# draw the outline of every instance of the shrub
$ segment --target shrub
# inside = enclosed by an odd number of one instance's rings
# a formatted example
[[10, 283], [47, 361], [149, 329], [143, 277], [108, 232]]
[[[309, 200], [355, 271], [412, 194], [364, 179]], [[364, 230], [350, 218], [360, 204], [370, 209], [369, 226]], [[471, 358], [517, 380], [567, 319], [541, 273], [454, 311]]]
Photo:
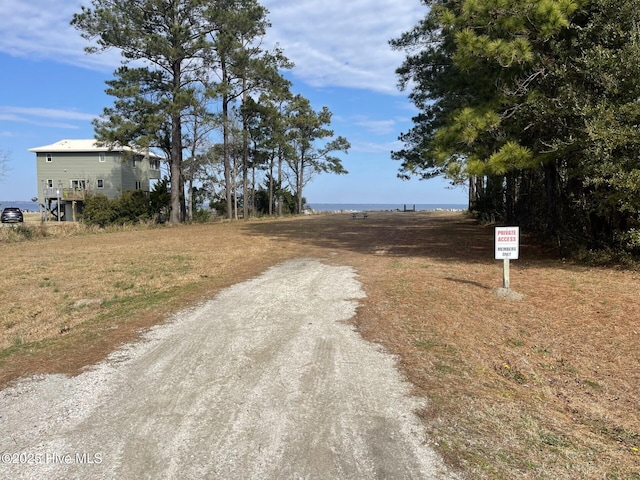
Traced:
[[209, 221], [211, 217], [211, 212], [208, 210], [199, 208], [194, 210], [193, 215], [193, 221], [196, 223], [205, 223]]
[[136, 223], [149, 220], [152, 216], [150, 201], [146, 193], [140, 190], [124, 191], [120, 197], [111, 201], [114, 216], [112, 223], [122, 224], [129, 223]]
[[124, 191], [117, 199], [110, 200], [104, 195], [101, 194], [91, 195], [86, 198], [81, 218], [86, 225], [91, 226], [96, 226], [103, 228], [112, 225], [121, 225], [135, 223], [146, 222], [151, 220], [160, 221], [159, 210], [157, 212], [154, 208], [162, 208], [162, 195], [155, 197], [139, 190]]
[[165, 222], [168, 218], [171, 202], [169, 186], [169, 182], [166, 177], [155, 185], [153, 190], [149, 193], [149, 199], [150, 211], [156, 222], [161, 223]]
[[81, 216], [82, 221], [88, 225], [93, 226], [105, 227], [113, 222], [116, 216], [112, 203], [107, 197], [106, 195], [100, 194], [86, 196], [84, 206]]
[[640, 229], [632, 228], [628, 230], [623, 232], [617, 232], [616, 239], [616, 243], [625, 251], [636, 255], [640, 255]]

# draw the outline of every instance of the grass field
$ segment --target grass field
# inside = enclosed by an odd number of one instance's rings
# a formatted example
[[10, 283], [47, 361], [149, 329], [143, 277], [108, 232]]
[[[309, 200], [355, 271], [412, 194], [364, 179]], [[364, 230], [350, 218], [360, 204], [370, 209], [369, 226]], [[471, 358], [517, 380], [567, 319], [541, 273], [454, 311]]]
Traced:
[[27, 374], [47, 372], [75, 373], [101, 359], [119, 345], [135, 338], [143, 328], [168, 319], [171, 313], [211, 297], [217, 290], [251, 277], [288, 258], [304, 256], [324, 258], [328, 263], [354, 265], [367, 294], [353, 321], [363, 336], [397, 355], [399, 366], [415, 386], [415, 393], [428, 399], [420, 414], [429, 432], [429, 440], [450, 465], [469, 478], [524, 479], [640, 479], [640, 273], [634, 270], [590, 267], [565, 261], [525, 236], [521, 241], [520, 259], [511, 263], [511, 288], [523, 297], [519, 300], [499, 297], [494, 290], [502, 285], [502, 263], [493, 259], [493, 226], [481, 226], [458, 212], [376, 212], [354, 221], [350, 215], [327, 215], [285, 219], [99, 232], [72, 225], [33, 226], [30, 241], [9, 228], [0, 229], [0, 247], [5, 259], [0, 280], [0, 385]]

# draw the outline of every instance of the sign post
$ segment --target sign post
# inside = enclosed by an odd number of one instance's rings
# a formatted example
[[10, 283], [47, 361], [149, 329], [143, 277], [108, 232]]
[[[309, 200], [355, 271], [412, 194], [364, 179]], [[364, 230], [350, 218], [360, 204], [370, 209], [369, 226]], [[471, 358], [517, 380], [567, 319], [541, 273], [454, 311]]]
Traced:
[[503, 259], [503, 286], [506, 290], [510, 288], [510, 281], [509, 274], [510, 260], [518, 259], [519, 255], [519, 227], [495, 227], [495, 259]]

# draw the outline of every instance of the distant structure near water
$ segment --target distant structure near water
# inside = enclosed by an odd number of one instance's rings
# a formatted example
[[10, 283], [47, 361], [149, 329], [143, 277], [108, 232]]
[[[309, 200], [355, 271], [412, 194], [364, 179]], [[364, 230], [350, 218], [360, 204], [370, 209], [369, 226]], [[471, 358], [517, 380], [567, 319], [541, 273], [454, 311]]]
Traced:
[[93, 139], [82, 139], [78, 140], [62, 140], [54, 144], [28, 149], [36, 154], [37, 170], [38, 202], [46, 220], [62, 221], [75, 220], [82, 211], [87, 193], [102, 194], [111, 199], [115, 198], [124, 191], [133, 190], [151, 192], [154, 182], [161, 179], [160, 163], [163, 158], [150, 151], [138, 151], [127, 147], [100, 145]]

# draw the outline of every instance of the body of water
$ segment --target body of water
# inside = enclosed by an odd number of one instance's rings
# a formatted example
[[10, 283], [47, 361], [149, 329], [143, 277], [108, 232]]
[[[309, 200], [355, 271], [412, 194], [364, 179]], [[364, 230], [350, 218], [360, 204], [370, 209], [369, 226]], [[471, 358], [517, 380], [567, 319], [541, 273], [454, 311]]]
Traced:
[[38, 203], [27, 201], [0, 201], [0, 209], [8, 207], [15, 207], [19, 208], [24, 211], [38, 212], [39, 208]]
[[422, 211], [453, 210], [467, 210], [468, 206], [465, 204], [376, 204], [326, 203], [309, 203], [307, 206], [315, 211], [324, 212], [349, 212], [372, 211], [398, 211], [411, 210]]
[[[468, 206], [465, 204], [377, 204], [342, 203], [311, 203], [307, 205], [313, 210], [319, 212], [351, 212], [374, 211], [403, 211], [405, 208], [409, 210], [415, 209], [417, 211], [456, 210], [467, 210]], [[17, 207], [25, 211], [31, 211], [38, 212], [39, 208], [37, 203], [25, 201], [0, 201], [0, 209], [6, 207]]]

